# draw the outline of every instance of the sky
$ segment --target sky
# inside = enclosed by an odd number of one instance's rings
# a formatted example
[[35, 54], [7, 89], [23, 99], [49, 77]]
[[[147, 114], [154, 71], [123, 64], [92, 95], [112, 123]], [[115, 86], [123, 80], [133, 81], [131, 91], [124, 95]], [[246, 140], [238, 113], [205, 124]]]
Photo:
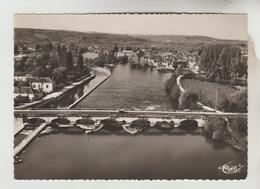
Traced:
[[223, 39], [247, 40], [247, 16], [244, 14], [186, 14], [156, 15], [146, 14], [148, 15], [132, 14], [116, 14], [112, 15], [98, 14], [95, 15], [91, 14], [85, 14], [81, 15], [71, 14], [70, 15], [60, 14], [43, 15], [39, 14], [14, 15], [14, 27], [21, 28], [53, 29], [58, 30], [68, 30], [84, 32], [97, 32], [106, 33], [129, 34], [139, 34], [168, 35], [197, 35], [213, 37]]

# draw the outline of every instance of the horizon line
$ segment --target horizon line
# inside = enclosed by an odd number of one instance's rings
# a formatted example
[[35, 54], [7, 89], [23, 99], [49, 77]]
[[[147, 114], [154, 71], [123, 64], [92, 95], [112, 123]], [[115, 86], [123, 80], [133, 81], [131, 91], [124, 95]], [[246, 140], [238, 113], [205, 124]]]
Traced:
[[236, 41], [246, 42], [249, 40], [245, 39], [233, 39], [221, 38], [217, 38], [212, 36], [204, 35], [199, 35], [193, 34], [195, 35], [179, 34], [146, 34], [138, 34], [120, 33], [103, 32], [91, 31], [81, 31], [77, 30], [63, 29], [54, 29], [40, 28], [22, 27], [14, 27], [14, 29], [28, 29], [41, 30], [45, 30], [62, 31], [72, 32], [87, 33], [85, 34], [90, 33], [104, 34], [121, 35], [136, 36], [140, 35], [149, 36], [149, 35], [156, 36], [179, 36], [196, 37], [206, 37], [218, 40]]

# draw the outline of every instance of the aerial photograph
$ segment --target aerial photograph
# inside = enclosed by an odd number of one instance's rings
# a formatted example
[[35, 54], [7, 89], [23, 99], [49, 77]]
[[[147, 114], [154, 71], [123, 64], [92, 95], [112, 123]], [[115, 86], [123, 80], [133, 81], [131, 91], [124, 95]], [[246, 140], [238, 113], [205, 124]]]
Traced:
[[14, 105], [13, 152], [14, 178], [20, 180], [43, 179], [75, 179], [94, 180], [98, 179], [151, 180], [164, 179], [168, 180], [185, 179], [246, 179], [248, 170], [248, 120], [247, 116], [248, 110], [248, 49], [247, 14], [191, 14], [187, 13], [177, 14], [144, 14], [140, 13], [116, 14], [18, 14], [14, 14], [13, 65], [13, 99]]

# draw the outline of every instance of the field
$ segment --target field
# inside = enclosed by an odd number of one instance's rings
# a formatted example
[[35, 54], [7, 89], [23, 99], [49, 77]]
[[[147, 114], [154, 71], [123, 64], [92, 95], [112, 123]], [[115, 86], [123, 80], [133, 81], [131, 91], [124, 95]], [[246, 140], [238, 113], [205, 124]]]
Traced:
[[218, 102], [217, 104], [219, 109], [223, 101], [227, 98], [227, 99], [231, 99], [232, 97], [231, 95], [235, 93], [238, 90], [233, 87], [220, 84], [211, 82], [203, 81], [192, 79], [183, 79], [182, 82], [182, 86], [186, 89], [190, 90], [190, 91], [194, 92], [199, 95], [199, 101], [205, 105], [207, 105], [213, 108], [215, 107], [215, 104], [216, 94], [219, 87], [218, 96]]

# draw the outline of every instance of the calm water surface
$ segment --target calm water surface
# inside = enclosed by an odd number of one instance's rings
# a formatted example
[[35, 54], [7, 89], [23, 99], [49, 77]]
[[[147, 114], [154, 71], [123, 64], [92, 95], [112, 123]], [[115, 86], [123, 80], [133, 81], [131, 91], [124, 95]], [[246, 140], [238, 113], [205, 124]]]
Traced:
[[216, 167], [233, 160], [239, 161], [244, 158], [242, 154], [223, 144], [217, 145], [200, 135], [167, 135], [163, 134], [159, 135], [142, 135], [132, 136], [125, 134], [116, 135], [111, 133], [103, 135], [67, 134], [56, 134], [37, 138], [21, 156], [24, 160], [23, 163], [15, 165], [15, 176], [19, 179], [25, 178], [44, 179], [139, 179], [157, 179], [212, 178], [237, 178], [244, 177], [246, 169], [244, 168], [242, 173], [233, 175], [223, 175]]
[[156, 70], [131, 68], [129, 64], [123, 65], [121, 64], [113, 68], [111, 77], [101, 85], [92, 93], [79, 103], [75, 108], [95, 108], [99, 109], [110, 108], [121, 108], [135, 110], [169, 110], [173, 108], [170, 98], [165, 92], [164, 83], [166, 79], [170, 77], [170, 73], [160, 73]]

